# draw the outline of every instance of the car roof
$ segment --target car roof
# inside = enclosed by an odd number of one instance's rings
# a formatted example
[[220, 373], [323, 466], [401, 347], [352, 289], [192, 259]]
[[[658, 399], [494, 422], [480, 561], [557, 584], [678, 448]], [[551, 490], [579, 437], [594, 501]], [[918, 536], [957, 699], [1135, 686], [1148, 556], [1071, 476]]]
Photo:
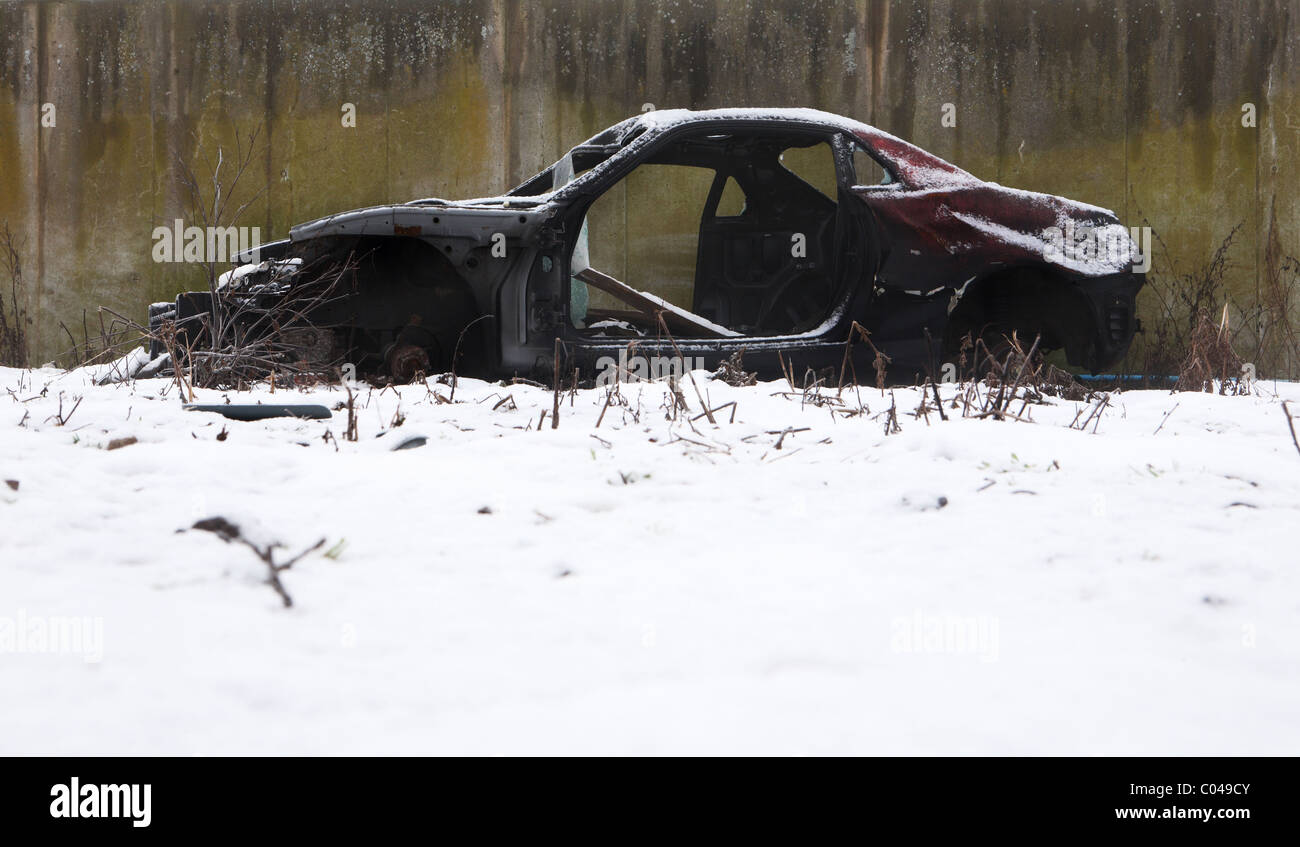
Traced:
[[635, 129], [663, 129], [687, 123], [746, 121], [785, 123], [809, 123], [853, 132], [878, 131], [866, 124], [836, 114], [808, 108], [774, 107], [732, 107], [703, 110], [677, 109], [652, 109], [622, 121], [600, 132], [584, 143], [609, 143]]
[[732, 107], [703, 110], [675, 109], [654, 109], [629, 118], [604, 130], [584, 143], [599, 145], [615, 144], [624, 145], [648, 131], [660, 132], [683, 125], [741, 121], [789, 124], [806, 124], [820, 128], [829, 128], [852, 134], [890, 163], [897, 175], [913, 188], [927, 188], [980, 182], [969, 173], [915, 145], [868, 124], [840, 115], [816, 109], [799, 107]]

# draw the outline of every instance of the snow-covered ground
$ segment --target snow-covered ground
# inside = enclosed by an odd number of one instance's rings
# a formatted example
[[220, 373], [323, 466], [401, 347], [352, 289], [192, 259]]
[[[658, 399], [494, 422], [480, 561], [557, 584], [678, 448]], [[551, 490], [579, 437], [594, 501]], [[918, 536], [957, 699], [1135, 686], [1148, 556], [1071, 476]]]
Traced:
[[[345, 411], [326, 421], [272, 420], [248, 424], [182, 409], [175, 386], [163, 378], [96, 387], [90, 372], [0, 370], [0, 481], [0, 540], [0, 753], [209, 754], [261, 753], [1300, 754], [1300, 461], [1279, 402], [1300, 413], [1300, 385], [1259, 384], [1249, 398], [1147, 391], [1120, 392], [1085, 433], [1069, 427], [1086, 402], [1029, 406], [1033, 422], [913, 417], [918, 392], [893, 391], [901, 433], [884, 434], [891, 394], [862, 389], [856, 416], [788, 394], [784, 381], [737, 389], [695, 372], [713, 407], [736, 400], [709, 425], [689, 381], [683, 387], [691, 412], [668, 421], [663, 384], [623, 385], [627, 405], [608, 408], [599, 388], [564, 397], [559, 428], [536, 424], [553, 399], [544, 389], [461, 380], [452, 403], [443, 383], [359, 391], [358, 442], [344, 441]], [[285, 609], [252, 550], [189, 526], [220, 515], [256, 539], [281, 541], [280, 562], [324, 538], [326, 544], [280, 574], [294, 605]], [[198, 402], [341, 402], [341, 389], [198, 393]], [[423, 447], [390, 450], [412, 434], [428, 437]], [[859, 393], [845, 392], [843, 409], [857, 410]], [[132, 437], [139, 442], [108, 451], [110, 440]]]

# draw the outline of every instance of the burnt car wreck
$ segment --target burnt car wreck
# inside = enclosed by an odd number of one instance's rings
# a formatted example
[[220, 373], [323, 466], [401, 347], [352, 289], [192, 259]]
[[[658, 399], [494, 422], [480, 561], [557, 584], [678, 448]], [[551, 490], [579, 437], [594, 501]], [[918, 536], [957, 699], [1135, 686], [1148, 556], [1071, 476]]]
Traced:
[[[888, 359], [890, 381], [908, 381], [958, 357], [968, 336], [994, 348], [1010, 336], [1037, 340], [1041, 351], [1061, 350], [1071, 365], [1096, 372], [1124, 356], [1135, 331], [1134, 298], [1142, 282], [1128, 255], [1071, 259], [1052, 249], [1047, 233], [1065, 228], [1117, 233], [1131, 245], [1114, 214], [1099, 207], [988, 183], [889, 134], [845, 118], [812, 110], [655, 111], [625, 120], [572, 149], [561, 160], [503, 196], [454, 202], [433, 198], [342, 213], [293, 227], [287, 238], [242, 255], [211, 291], [187, 293], [150, 309], [155, 356], [267, 338], [269, 355], [323, 369], [349, 363], [359, 372], [400, 381], [447, 371], [484, 378], [531, 377], [549, 382], [555, 372], [590, 380], [633, 348], [640, 357], [682, 357], [711, 369], [743, 348], [745, 368], [774, 378], [788, 365], [801, 372], [840, 366], [855, 321]], [[870, 372], [865, 344], [856, 346], [857, 373]]]

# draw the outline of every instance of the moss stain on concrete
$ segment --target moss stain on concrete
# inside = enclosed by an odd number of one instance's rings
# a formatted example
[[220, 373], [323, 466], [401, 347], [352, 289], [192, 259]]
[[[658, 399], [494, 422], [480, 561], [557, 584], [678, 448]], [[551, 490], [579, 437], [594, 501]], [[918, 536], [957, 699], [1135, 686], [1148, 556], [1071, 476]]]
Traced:
[[[1300, 199], [1294, 163], [1300, 147], [1300, 78], [1296, 53], [1297, 0], [1260, 1], [1225, 10], [1202, 0], [1056, 3], [992, 0], [724, 3], [719, 0], [582, 0], [544, 8], [493, 0], [448, 4], [215, 0], [209, 3], [108, 1], [0, 4], [0, 216], [26, 238], [37, 356], [46, 357], [68, 346], [58, 322], [79, 326], [82, 311], [103, 304], [140, 316], [145, 303], [202, 283], [196, 268], [151, 262], [152, 228], [187, 215], [177, 159], [204, 175], [219, 146], [230, 164], [236, 135], [261, 127], [258, 151], [241, 182], [238, 202], [252, 201], [241, 224], [261, 227], [263, 239], [283, 237], [292, 224], [348, 208], [426, 196], [458, 197], [497, 193], [532, 174], [571, 145], [643, 106], [804, 105], [860, 116], [988, 179], [1113, 207], [1130, 226], [1149, 219], [1184, 270], [1205, 259], [1236, 222], [1243, 223], [1230, 275], [1233, 296], [1253, 296], [1270, 237], [1294, 254]], [[39, 104], [47, 99], [59, 106], [57, 129], [39, 128]], [[1240, 126], [1243, 102], [1256, 104], [1258, 128]], [[357, 127], [341, 127], [343, 103], [356, 105]], [[943, 104], [957, 106], [957, 127], [940, 124]]]

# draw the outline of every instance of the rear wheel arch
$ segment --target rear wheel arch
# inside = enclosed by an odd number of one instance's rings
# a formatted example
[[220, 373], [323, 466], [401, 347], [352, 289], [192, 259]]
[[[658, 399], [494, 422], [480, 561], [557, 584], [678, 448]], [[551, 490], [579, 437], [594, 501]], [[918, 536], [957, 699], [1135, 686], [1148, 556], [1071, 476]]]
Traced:
[[481, 332], [467, 331], [483, 314], [470, 284], [439, 248], [416, 236], [328, 236], [307, 241], [299, 251], [306, 267], [321, 275], [346, 265], [347, 324], [344, 328], [352, 354], [402, 380], [414, 375], [414, 369], [425, 370], [425, 362], [409, 348], [419, 348], [427, 359], [427, 372], [436, 373], [453, 369], [453, 358], [475, 372], [483, 358], [484, 342]]

